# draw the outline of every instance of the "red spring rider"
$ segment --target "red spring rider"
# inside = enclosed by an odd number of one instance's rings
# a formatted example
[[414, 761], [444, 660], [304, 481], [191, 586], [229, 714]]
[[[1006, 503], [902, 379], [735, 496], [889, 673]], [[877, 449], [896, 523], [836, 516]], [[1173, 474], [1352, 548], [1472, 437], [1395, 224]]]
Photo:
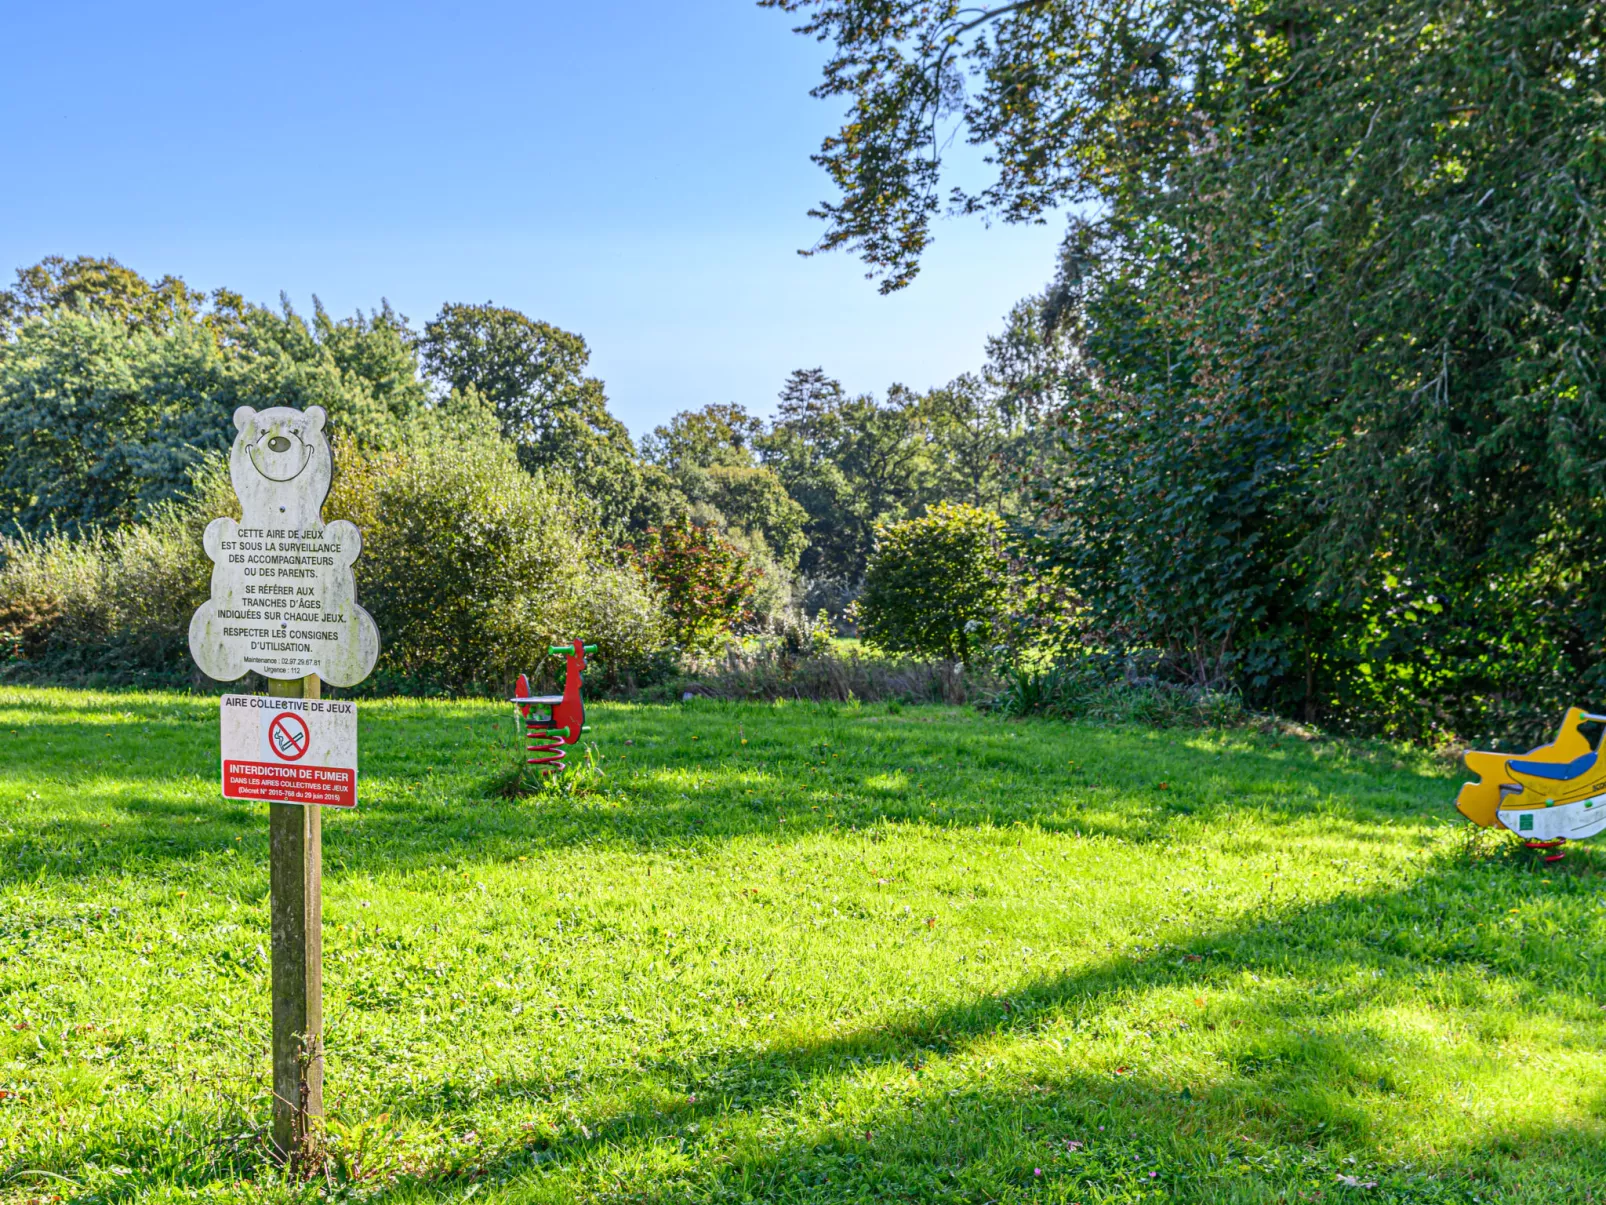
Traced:
[[[549, 646], [549, 654], [566, 656], [567, 666], [563, 695], [531, 696], [528, 677], [522, 673], [518, 679], [516, 696], [511, 699], [525, 726], [527, 765], [542, 766], [541, 774], [562, 773], [565, 769], [566, 746], [574, 744], [588, 727], [584, 724], [584, 707], [581, 695], [581, 676], [586, 667], [586, 654], [595, 652], [597, 645], [584, 645], [577, 639], [569, 646]], [[540, 714], [540, 708], [547, 708], [546, 714]]]

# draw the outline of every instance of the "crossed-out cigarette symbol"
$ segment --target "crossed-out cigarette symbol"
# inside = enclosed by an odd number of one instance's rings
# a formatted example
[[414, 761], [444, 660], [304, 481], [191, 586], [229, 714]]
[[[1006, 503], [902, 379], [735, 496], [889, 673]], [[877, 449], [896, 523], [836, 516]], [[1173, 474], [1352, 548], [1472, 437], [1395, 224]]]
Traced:
[[300, 759], [306, 752], [310, 744], [310, 734], [305, 721], [298, 715], [292, 712], [279, 713], [271, 722], [268, 731], [269, 745], [275, 755], [283, 760], [292, 761]]

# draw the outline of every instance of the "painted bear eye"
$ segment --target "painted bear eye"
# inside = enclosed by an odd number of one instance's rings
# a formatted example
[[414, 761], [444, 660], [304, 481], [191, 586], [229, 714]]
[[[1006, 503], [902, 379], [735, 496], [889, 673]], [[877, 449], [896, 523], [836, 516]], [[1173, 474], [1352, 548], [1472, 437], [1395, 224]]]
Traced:
[[291, 445], [289, 440], [282, 436], [274, 436], [268, 440], [268, 446], [270, 450], [276, 453], [282, 453], [288, 450]]

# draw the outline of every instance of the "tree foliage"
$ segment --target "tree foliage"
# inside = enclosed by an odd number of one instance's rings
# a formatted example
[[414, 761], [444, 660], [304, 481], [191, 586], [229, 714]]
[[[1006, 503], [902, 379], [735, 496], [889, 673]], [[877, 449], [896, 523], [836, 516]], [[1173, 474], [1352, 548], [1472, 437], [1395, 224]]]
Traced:
[[958, 501], [1007, 513], [1018, 512], [1022, 494], [1017, 467], [1037, 441], [1048, 395], [1058, 386], [1050, 383], [1051, 367], [1065, 360], [1060, 335], [1039, 336], [1028, 304], [1012, 315], [1005, 333], [993, 341], [985, 369], [923, 393], [895, 384], [883, 399], [849, 395], [819, 368], [793, 372], [783, 389], [774, 422], [757, 440], [761, 455], [808, 515], [804, 531], [809, 543], [800, 565], [808, 578], [837, 584], [850, 597], [862, 580], [879, 525], [914, 516], [941, 502]]
[[512, 309], [487, 305], [448, 304], [425, 328], [419, 343], [423, 371], [445, 390], [474, 391], [496, 410], [505, 436], [517, 446], [520, 463], [530, 470], [560, 470], [600, 508], [605, 521], [616, 527], [625, 521], [636, 503], [641, 484], [634, 446], [625, 427], [608, 411], [603, 382], [586, 374], [590, 353], [584, 338]]
[[661, 592], [672, 637], [680, 648], [694, 652], [716, 652], [734, 628], [747, 619], [758, 577], [740, 550], [710, 526], [697, 524], [684, 515], [648, 531], [631, 550]]
[[911, 283], [931, 237], [931, 221], [943, 211], [943, 150], [956, 136], [985, 149], [992, 178], [979, 188], [950, 187], [948, 205], [961, 212], [998, 214], [1010, 222], [1032, 222], [1068, 201], [1118, 201], [1162, 182], [1168, 165], [1202, 132], [1192, 101], [1217, 89], [1228, 55], [1257, 41], [1261, 25], [1277, 28], [1271, 4], [1233, 6], [1225, 0], [1023, 0], [983, 8], [945, 0], [758, 0], [762, 6], [804, 15], [796, 30], [833, 46], [815, 97], [845, 98], [849, 109], [838, 132], [827, 137], [816, 157], [841, 194], [810, 212], [828, 224], [818, 249], [855, 248], [889, 292]]
[[408, 450], [343, 455], [325, 513], [357, 523], [365, 546], [355, 566], [360, 598], [386, 637], [380, 669], [407, 679], [460, 687], [506, 681], [517, 672], [543, 669], [548, 645], [581, 637], [598, 644], [602, 659], [628, 663], [659, 647], [663, 616], [653, 589], [613, 548], [584, 503], [522, 469], [512, 448], [503, 442], [430, 435], [428, 424]]
[[879, 526], [875, 549], [868, 563], [864, 591], [855, 605], [864, 642], [886, 652], [945, 658], [969, 664], [993, 645], [1002, 632], [1011, 586], [1010, 562], [1005, 548], [1003, 520], [997, 514], [962, 504], [939, 504], [924, 516]]
[[0, 297], [17, 322], [0, 342], [0, 531], [75, 531], [124, 523], [185, 492], [198, 465], [226, 449], [234, 436], [231, 416], [236, 406], [325, 406], [337, 428], [361, 446], [393, 446], [426, 405], [416, 373], [405, 322], [387, 307], [337, 322], [318, 305], [310, 322], [286, 306], [277, 312], [246, 304], [224, 291], [207, 298], [169, 276], [153, 286], [113, 260], [53, 260], [19, 271], [19, 285]]
[[789, 493], [776, 471], [758, 462], [756, 447], [765, 425], [737, 404], [716, 404], [678, 413], [643, 439], [644, 505], [637, 510], [640, 528], [660, 525], [674, 517], [689, 515], [711, 524], [748, 551], [758, 563], [768, 563], [779, 576], [791, 577], [808, 542], [802, 531], [808, 515]]
[[1563, 696], [1601, 687], [1606, 582], [1597, 571], [1606, 483], [1597, 346], [1606, 331], [1594, 230], [1606, 212], [1606, 150], [1598, 122], [1600, 13], [1573, 5], [1354, 4], [1311, 10], [1276, 8], [1258, 39], [1244, 33], [1216, 88], [1195, 105], [1209, 137], [1168, 166], [1167, 189], [1128, 204], [1071, 241], [1060, 292], [1081, 315], [1093, 369], [1066, 419], [1068, 460], [1049, 485], [1059, 553], [1078, 566], [1094, 611], [1149, 643], [1186, 651], [1200, 673], [1232, 672], [1262, 703], [1315, 715], [1359, 716], [1402, 732], [1539, 724]]
[[708, 404], [697, 411], [683, 411], [673, 416], [668, 424], [660, 426], [642, 440], [642, 458], [649, 463], [675, 469], [688, 467], [707, 468], [719, 465], [748, 467], [754, 464], [758, 442], [764, 430], [764, 423], [738, 404]]
[[968, 15], [955, 6], [854, 0], [777, 0], [837, 47], [821, 91], [850, 98], [851, 118], [822, 154], [843, 195], [828, 209], [828, 244], [856, 246], [893, 288], [911, 278], [937, 208], [940, 165], [924, 132], [944, 113], [992, 155], [993, 180], [955, 203], [1025, 221], [1066, 200], [1094, 201], [1073, 225], [1044, 318], [1077, 341], [1080, 358], [1063, 374], [1060, 455], [1036, 466], [1045, 551], [1074, 572], [1094, 642], [1163, 649], [1173, 673], [1238, 685], [1262, 705], [1349, 718], [1412, 734], [1449, 726], [1467, 735], [1544, 716], [1562, 696], [1605, 688], [1606, 433], [1597, 350], [1606, 334], [1600, 269], [1606, 158], [1600, 115], [1605, 21], [1598, 5], [1549, 0], [1521, 5], [1365, 0], [1333, 4], [1044, 0]]
[[856, 584], [872, 547], [876, 522], [904, 517], [919, 502], [924, 451], [921, 414], [910, 391], [895, 386], [884, 403], [868, 396], [851, 397], [820, 369], [794, 371], [782, 391], [776, 416], [761, 445], [765, 461], [777, 471], [788, 492], [808, 514], [803, 570], [810, 575]]
[[208, 299], [171, 274], [153, 283], [114, 259], [80, 256], [70, 260], [60, 256], [51, 256], [17, 271], [15, 285], [0, 293], [0, 339], [13, 337], [24, 320], [46, 316], [57, 310], [94, 311], [127, 328], [158, 334], [201, 317]]

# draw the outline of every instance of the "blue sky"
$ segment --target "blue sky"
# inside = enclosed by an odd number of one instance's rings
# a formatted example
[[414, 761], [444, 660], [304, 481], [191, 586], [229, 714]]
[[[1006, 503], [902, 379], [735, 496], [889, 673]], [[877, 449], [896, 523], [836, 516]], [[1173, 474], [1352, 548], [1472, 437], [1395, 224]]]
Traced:
[[791, 19], [743, 0], [340, 4], [48, 3], [0, 0], [0, 129], [0, 273], [53, 253], [110, 255], [151, 276], [172, 272], [203, 289], [226, 285], [262, 302], [286, 293], [300, 309], [316, 294], [336, 314], [373, 306], [384, 296], [419, 325], [447, 301], [496, 301], [585, 335], [615, 411], [638, 435], [679, 409], [732, 400], [766, 413], [790, 369], [820, 364], [854, 390], [881, 392], [895, 380], [923, 389], [977, 365], [1010, 304], [1047, 283], [1062, 226], [985, 228], [978, 219], [946, 220], [915, 286], [883, 298], [852, 255], [797, 257], [821, 231], [805, 210], [827, 194], [827, 180], [808, 158], [839, 113], [809, 96], [825, 51], [790, 31]]

